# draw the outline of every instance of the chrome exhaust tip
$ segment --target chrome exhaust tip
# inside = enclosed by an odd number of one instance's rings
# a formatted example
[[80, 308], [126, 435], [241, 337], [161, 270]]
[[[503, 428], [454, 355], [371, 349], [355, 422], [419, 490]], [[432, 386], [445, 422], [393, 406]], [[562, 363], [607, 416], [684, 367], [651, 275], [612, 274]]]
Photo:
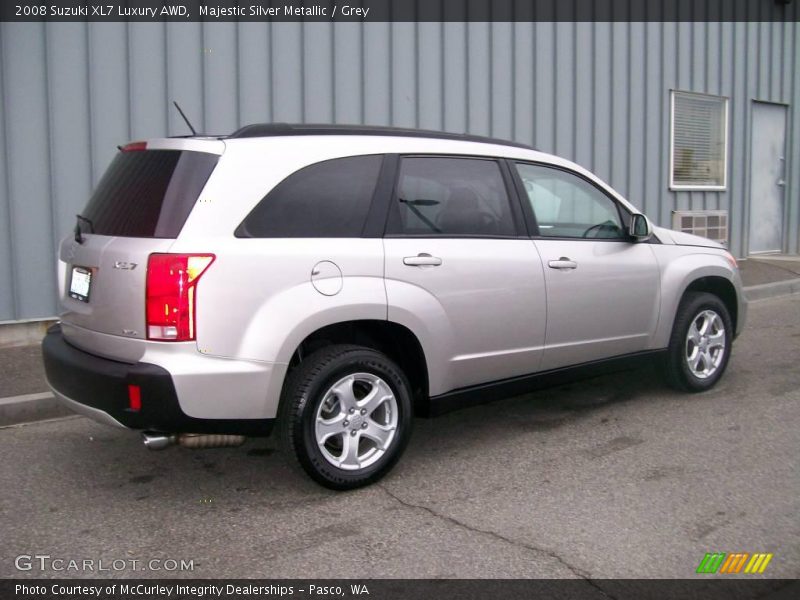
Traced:
[[152, 432], [143, 432], [142, 434], [143, 442], [146, 448], [152, 451], [157, 451], [162, 450], [176, 443], [176, 437], [175, 435]]

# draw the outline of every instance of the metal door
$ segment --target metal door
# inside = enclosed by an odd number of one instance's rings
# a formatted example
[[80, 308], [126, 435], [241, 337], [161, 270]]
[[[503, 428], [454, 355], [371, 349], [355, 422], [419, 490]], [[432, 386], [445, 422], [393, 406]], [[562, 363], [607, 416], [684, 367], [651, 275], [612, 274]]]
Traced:
[[786, 106], [759, 102], [753, 102], [753, 111], [751, 153], [749, 249], [750, 254], [782, 252], [783, 246], [785, 172], [785, 145], [787, 114]]
[[640, 351], [647, 350], [657, 323], [659, 303], [659, 270], [651, 245], [622, 241], [577, 239], [571, 240], [539, 239], [535, 241], [545, 267], [545, 279], [547, 290], [547, 329], [542, 371]]
[[407, 325], [423, 339], [428, 359], [431, 394], [435, 395], [456, 388], [532, 373], [539, 369], [543, 350], [546, 322], [545, 289], [540, 259], [530, 240], [490, 239], [412, 239], [386, 238], [385, 243], [385, 275], [389, 320]]
[[513, 205], [498, 160], [451, 156], [407, 156], [401, 158], [384, 242], [385, 256], [385, 284], [389, 320], [404, 325], [416, 333], [425, 351], [428, 368], [430, 395], [436, 395], [458, 388], [527, 374], [538, 371], [543, 351], [547, 313], [544, 278], [541, 262], [535, 247], [522, 233], [514, 217]]
[[516, 163], [516, 169], [535, 217], [539, 234], [534, 243], [542, 260], [547, 293], [547, 325], [542, 371], [640, 351], [648, 349], [657, 323], [659, 304], [659, 268], [651, 244], [634, 243], [627, 234], [617, 202], [603, 190], [575, 173], [564, 169], [534, 163]]

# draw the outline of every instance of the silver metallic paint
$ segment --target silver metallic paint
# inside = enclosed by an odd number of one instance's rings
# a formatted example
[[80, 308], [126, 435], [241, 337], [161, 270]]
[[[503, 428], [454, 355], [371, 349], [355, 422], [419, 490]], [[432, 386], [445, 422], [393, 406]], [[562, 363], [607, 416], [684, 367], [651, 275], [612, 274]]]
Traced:
[[[631, 213], [637, 210], [593, 174], [563, 159], [538, 152], [488, 144], [435, 139], [324, 136], [217, 141], [193, 140], [152, 140], [148, 147], [189, 147], [224, 152], [177, 240], [147, 240], [86, 235], [86, 244], [76, 247], [71, 235], [62, 242], [59, 278], [64, 335], [71, 343], [91, 353], [128, 362], [142, 361], [160, 365], [172, 373], [182, 410], [195, 418], [275, 418], [280, 392], [292, 356], [305, 337], [328, 325], [356, 320], [388, 320], [408, 328], [418, 339], [425, 355], [431, 396], [476, 384], [630, 352], [666, 348], [678, 303], [687, 286], [699, 277], [720, 276], [734, 284], [739, 302], [737, 332], [744, 326], [746, 311], [739, 275], [725, 249], [707, 240], [653, 227], [660, 243], [538, 239], [411, 238], [307, 239], [237, 239], [232, 231], [267, 191], [292, 172], [314, 162], [342, 156], [377, 153], [425, 153], [500, 156], [547, 163], [574, 170], [592, 180]], [[197, 283], [197, 342], [155, 342], [123, 336], [123, 328], [144, 332], [144, 283], [147, 269], [113, 270], [115, 261], [146, 263], [149, 252], [214, 253], [218, 258]], [[98, 274], [90, 305], [69, 299], [64, 293], [68, 264], [96, 267]], [[322, 261], [333, 261], [341, 272], [341, 290], [333, 296], [316, 291], [310, 273]], [[440, 265], [406, 265], [403, 259], [425, 253], [442, 260]], [[576, 269], [551, 269], [547, 264], [565, 257], [576, 263]]]

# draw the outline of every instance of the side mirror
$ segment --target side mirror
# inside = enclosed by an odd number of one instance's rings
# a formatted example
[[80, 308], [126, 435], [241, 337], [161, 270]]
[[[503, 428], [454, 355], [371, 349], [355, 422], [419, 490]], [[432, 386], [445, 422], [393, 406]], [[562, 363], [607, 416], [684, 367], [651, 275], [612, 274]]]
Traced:
[[646, 216], [640, 213], [635, 213], [631, 215], [628, 233], [631, 239], [637, 242], [644, 242], [650, 239], [652, 235], [652, 228], [650, 223]]

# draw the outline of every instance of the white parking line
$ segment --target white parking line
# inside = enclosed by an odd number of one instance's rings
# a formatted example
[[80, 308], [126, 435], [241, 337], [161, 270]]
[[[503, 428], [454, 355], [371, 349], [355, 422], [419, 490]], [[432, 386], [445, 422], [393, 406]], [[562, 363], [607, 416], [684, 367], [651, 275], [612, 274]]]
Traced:
[[54, 395], [50, 392], [41, 392], [43, 393], [28, 394], [2, 398], [0, 398], [0, 405], [12, 404], [20, 402], [28, 401], [32, 401], [50, 398]]

